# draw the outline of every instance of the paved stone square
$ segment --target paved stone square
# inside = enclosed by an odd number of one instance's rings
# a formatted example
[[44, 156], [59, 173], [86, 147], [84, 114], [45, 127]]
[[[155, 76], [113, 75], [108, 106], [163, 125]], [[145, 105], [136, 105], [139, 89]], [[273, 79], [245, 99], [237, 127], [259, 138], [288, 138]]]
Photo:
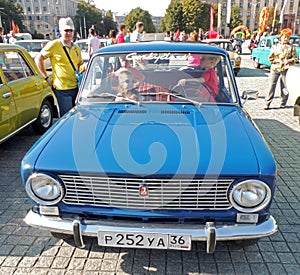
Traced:
[[96, 239], [87, 239], [87, 246], [83, 249], [75, 248], [72, 242], [68, 243], [54, 238], [47, 232], [31, 228], [24, 223], [23, 219], [31, 205], [22, 185], [20, 175], [20, 163], [25, 153], [39, 137], [28, 128], [0, 146], [0, 274], [87, 274], [116, 275], [127, 274], [177, 274], [268, 274], [300, 274], [300, 141], [300, 127], [298, 118], [293, 116], [292, 105], [285, 109], [279, 109], [279, 97], [275, 98], [270, 110], [263, 110], [264, 98], [268, 88], [268, 77], [269, 71], [265, 69], [253, 69], [249, 55], [243, 55], [243, 68], [238, 76], [237, 81], [240, 91], [255, 88], [259, 90], [259, 98], [255, 100], [249, 100], [245, 103], [245, 107], [261, 130], [275, 157], [280, 174], [277, 185], [275, 197], [271, 210], [279, 225], [279, 232], [272, 236], [260, 240], [257, 245], [243, 248], [229, 242], [219, 242], [213, 255], [206, 254], [205, 244], [200, 242], [193, 244], [192, 250], [187, 252], [175, 251], [146, 250], [108, 248], [98, 247]]

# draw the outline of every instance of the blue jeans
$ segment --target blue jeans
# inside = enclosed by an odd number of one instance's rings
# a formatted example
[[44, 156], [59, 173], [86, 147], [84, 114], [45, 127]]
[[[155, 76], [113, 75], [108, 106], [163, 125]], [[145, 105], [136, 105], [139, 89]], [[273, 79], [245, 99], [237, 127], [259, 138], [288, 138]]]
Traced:
[[77, 87], [73, 89], [65, 90], [59, 90], [52, 87], [53, 90], [56, 96], [58, 102], [60, 114], [60, 116], [62, 116], [66, 113], [73, 107], [75, 106], [75, 100], [78, 92], [78, 88]]

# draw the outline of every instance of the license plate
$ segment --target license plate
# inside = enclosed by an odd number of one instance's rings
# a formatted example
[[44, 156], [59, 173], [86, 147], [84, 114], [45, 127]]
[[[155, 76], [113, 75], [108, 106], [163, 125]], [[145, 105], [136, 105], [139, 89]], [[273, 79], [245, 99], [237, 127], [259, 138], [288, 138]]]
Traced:
[[191, 249], [191, 235], [167, 234], [154, 233], [126, 232], [102, 231], [98, 231], [98, 244], [101, 246], [120, 247], [129, 248], [127, 247], [136, 248], [161, 249], [187, 250]]

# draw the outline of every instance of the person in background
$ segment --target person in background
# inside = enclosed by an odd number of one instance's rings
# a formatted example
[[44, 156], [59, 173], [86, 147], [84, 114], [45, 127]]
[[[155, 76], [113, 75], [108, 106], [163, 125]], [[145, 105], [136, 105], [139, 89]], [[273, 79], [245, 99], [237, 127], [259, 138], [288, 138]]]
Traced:
[[279, 37], [279, 42], [274, 44], [271, 49], [269, 57], [269, 61], [271, 62], [270, 77], [270, 86], [269, 91], [265, 99], [265, 104], [264, 109], [268, 110], [273, 99], [275, 94], [276, 84], [277, 86], [278, 79], [280, 79], [281, 103], [279, 108], [285, 108], [287, 101], [289, 96], [286, 84], [286, 75], [289, 67], [297, 62], [297, 58], [296, 51], [294, 46], [289, 44], [289, 40], [292, 33], [292, 30], [288, 28], [281, 30]]
[[136, 25], [136, 29], [131, 33], [130, 38], [130, 42], [138, 42], [142, 41], [142, 38], [141, 33], [142, 33], [144, 29], [144, 25], [143, 22], [137, 22]]
[[10, 34], [8, 38], [8, 42], [6, 43], [13, 44], [17, 41], [17, 39], [14, 31], [10, 31]]
[[125, 37], [125, 41], [127, 42], [130, 42], [130, 32], [128, 29]]
[[171, 32], [170, 31], [166, 31], [164, 39], [164, 41], [172, 41]]
[[116, 30], [113, 29], [109, 31], [109, 38], [108, 45], [116, 44], [116, 40], [117, 34]]
[[[74, 106], [78, 90], [78, 83], [73, 66], [81, 72], [85, 70], [85, 65], [84, 67], [80, 48], [72, 41], [74, 34], [74, 25], [72, 19], [68, 17], [59, 19], [59, 27], [61, 38], [50, 41], [46, 45], [36, 57], [36, 63], [41, 73], [45, 79], [52, 88], [57, 98], [60, 112], [60, 116], [62, 116], [70, 110]], [[52, 76], [48, 77], [43, 60], [50, 58], [52, 69]], [[65, 48], [71, 59], [71, 63], [64, 49]]]
[[4, 43], [3, 34], [4, 30], [1, 26], [0, 28], [0, 43]]
[[119, 28], [119, 32], [116, 38], [116, 42], [117, 44], [120, 43], [124, 43], [126, 42], [125, 37], [125, 36], [127, 32], [126, 25], [124, 24], [120, 24]]
[[194, 31], [190, 33], [188, 41], [195, 42], [199, 41], [198, 40], [198, 33]]
[[100, 48], [100, 41], [96, 36], [96, 32], [94, 28], [90, 28], [89, 31], [89, 37], [87, 41], [88, 47], [88, 52], [89, 56], [95, 51]]

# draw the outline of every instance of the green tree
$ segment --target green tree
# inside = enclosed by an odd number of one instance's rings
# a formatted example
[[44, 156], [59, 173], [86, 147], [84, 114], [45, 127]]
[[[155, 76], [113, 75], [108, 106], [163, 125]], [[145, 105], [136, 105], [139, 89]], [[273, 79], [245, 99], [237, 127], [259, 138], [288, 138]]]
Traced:
[[185, 21], [185, 31], [189, 33], [191, 32], [199, 29], [201, 24], [202, 8], [201, 4], [199, 0], [182, 0], [183, 18], [184, 23]]
[[175, 0], [170, 3], [166, 11], [166, 14], [163, 20], [162, 21], [164, 24], [164, 29], [161, 29], [161, 31], [165, 31], [170, 30], [168, 31], [176, 32], [178, 29], [183, 30], [185, 29], [185, 25], [183, 13], [183, 8], [181, 2], [180, 2], [177, 0]]
[[113, 20], [112, 14], [109, 10], [105, 15], [91, 3], [86, 3], [88, 2], [81, 1], [78, 5], [77, 11], [74, 20], [75, 28], [79, 33], [82, 37], [87, 37], [89, 27], [90, 28], [93, 24], [95, 28], [97, 33], [98, 34], [102, 35], [106, 35], [108, 34], [110, 29], [116, 29], [116, 24]]
[[108, 12], [107, 10], [105, 17], [104, 15], [103, 23], [105, 31], [104, 35], [108, 35], [110, 30], [117, 30], [116, 22], [114, 22], [113, 17], [113, 13], [109, 10]]
[[[198, 26], [204, 30], [209, 30], [210, 28], [210, 15], [211, 5], [207, 3], [202, 2], [200, 3], [202, 12], [201, 10], [200, 22], [200, 26]], [[217, 14], [217, 9], [215, 9], [214, 16], [214, 18], [216, 18]], [[214, 26], [218, 25], [217, 24], [217, 19], [214, 20]]]
[[[275, 9], [274, 7], [271, 7], [269, 12], [269, 16], [268, 20], [267, 27], [269, 30], [273, 31], [277, 28], [279, 24], [280, 14], [276, 11], [275, 17], [275, 21], [274, 19], [274, 15]], [[273, 24], [273, 19], [274, 21], [274, 25]]]
[[19, 28], [19, 32], [23, 32], [24, 31], [24, 27], [22, 23], [22, 18], [23, 10], [21, 6], [14, 1], [6, 0], [0, 0], [0, 11], [1, 15], [2, 25], [4, 29], [4, 33], [8, 33], [11, 30], [10, 25], [12, 19], [16, 25], [17, 24]]
[[152, 18], [148, 11], [144, 10], [139, 7], [132, 10], [131, 11], [126, 17], [125, 19], [125, 23], [127, 27], [130, 31], [134, 31], [136, 28], [136, 23], [140, 21], [143, 22], [144, 26], [144, 30], [148, 33], [151, 33], [156, 32], [155, 26], [154, 25], [152, 21]]
[[236, 27], [240, 25], [242, 25], [241, 15], [240, 14], [241, 12], [239, 7], [237, 6], [233, 6], [231, 9], [231, 17], [229, 25], [230, 31], [234, 29]]

